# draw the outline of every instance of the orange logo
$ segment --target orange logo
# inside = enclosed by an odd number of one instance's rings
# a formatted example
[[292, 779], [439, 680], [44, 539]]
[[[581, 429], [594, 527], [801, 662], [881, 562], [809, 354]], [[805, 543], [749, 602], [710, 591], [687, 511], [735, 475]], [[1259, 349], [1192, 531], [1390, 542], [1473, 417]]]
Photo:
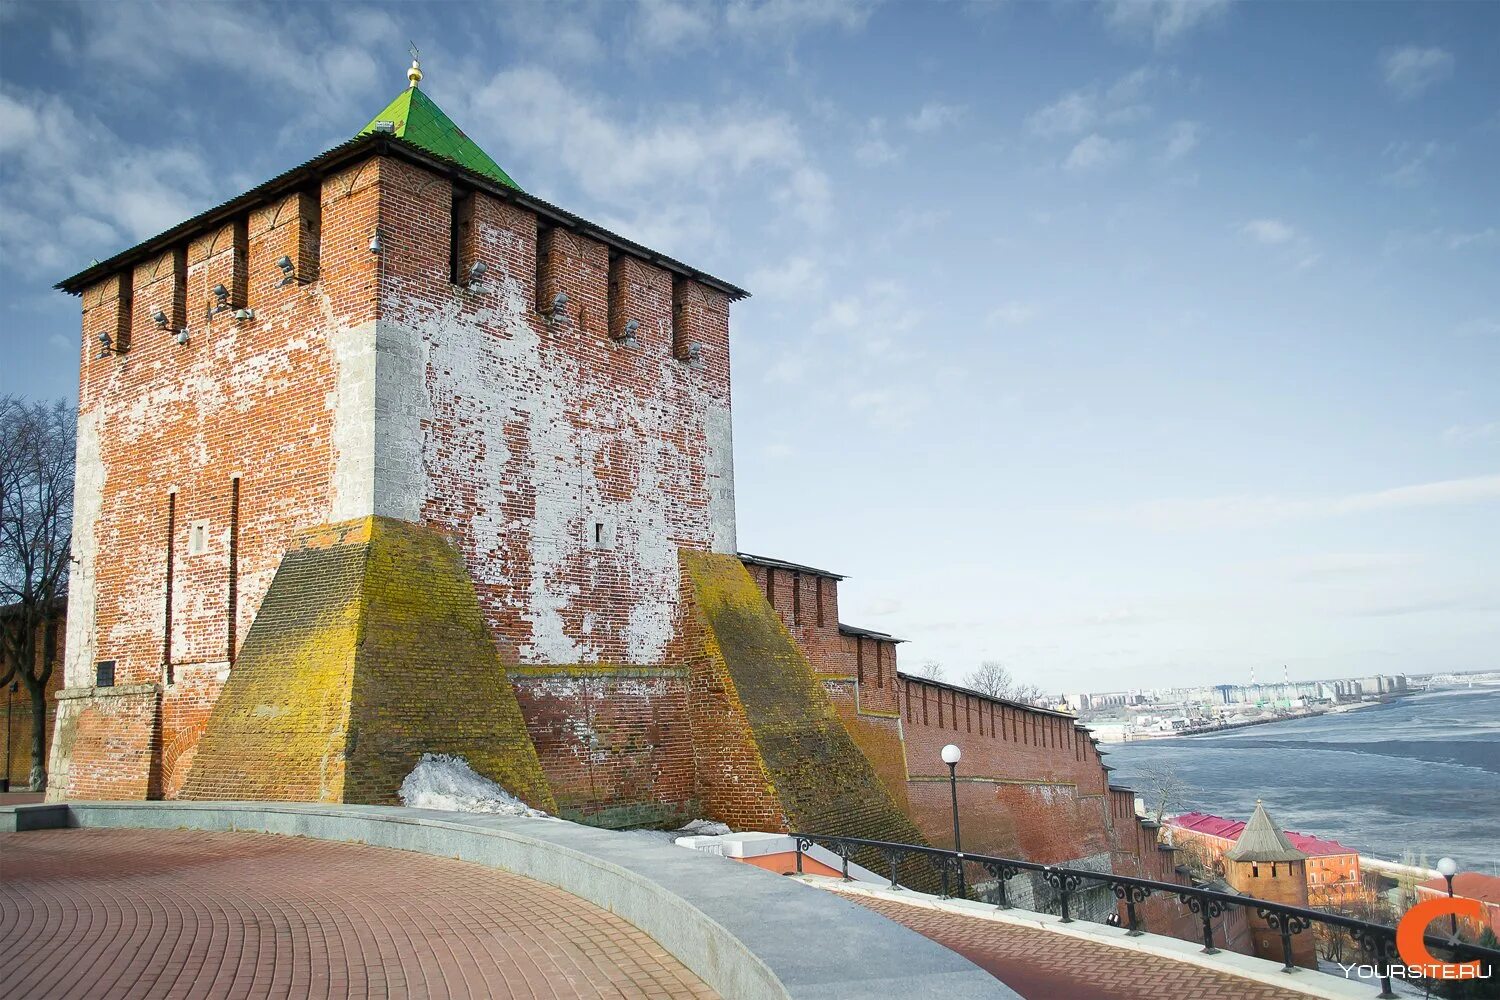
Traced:
[[1424, 939], [1428, 925], [1441, 916], [1455, 915], [1480, 920], [1483, 911], [1479, 901], [1471, 898], [1437, 898], [1418, 903], [1403, 915], [1397, 926], [1396, 944], [1402, 960], [1407, 966], [1420, 969], [1423, 976], [1439, 979], [1461, 979], [1476, 978], [1480, 970], [1480, 962], [1448, 963], [1442, 962], [1430, 953]]

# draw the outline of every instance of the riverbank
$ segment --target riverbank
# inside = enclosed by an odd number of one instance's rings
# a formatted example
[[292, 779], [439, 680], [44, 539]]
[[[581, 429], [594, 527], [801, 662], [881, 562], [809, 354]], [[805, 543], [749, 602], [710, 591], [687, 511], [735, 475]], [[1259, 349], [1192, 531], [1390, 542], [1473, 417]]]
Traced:
[[1177, 730], [1156, 732], [1146, 730], [1138, 731], [1127, 729], [1124, 725], [1083, 723], [1101, 743], [1115, 743], [1166, 740], [1221, 733], [1253, 727], [1347, 713], [1386, 704], [1406, 695], [1387, 695], [1380, 699], [1274, 715], [1267, 717], [1226, 722]]
[[1500, 688], [1425, 692], [1348, 712], [1334, 712], [1183, 739], [1135, 740], [1110, 746], [1111, 782], [1139, 790], [1149, 802], [1165, 771], [1183, 786], [1170, 809], [1244, 818], [1261, 798], [1284, 828], [1340, 841], [1366, 857], [1430, 872], [1438, 857], [1454, 857], [1462, 869], [1500, 875]]

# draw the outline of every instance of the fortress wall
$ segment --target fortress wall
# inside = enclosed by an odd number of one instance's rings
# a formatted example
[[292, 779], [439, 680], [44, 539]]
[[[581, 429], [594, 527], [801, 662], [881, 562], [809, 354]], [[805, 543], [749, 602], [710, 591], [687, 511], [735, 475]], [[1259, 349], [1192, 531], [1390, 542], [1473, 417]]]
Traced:
[[703, 814], [695, 790], [694, 750], [689, 712], [689, 670], [684, 666], [623, 666], [610, 663], [555, 666], [513, 666], [508, 672], [526, 720], [526, 726], [563, 818], [601, 827], [678, 826]]

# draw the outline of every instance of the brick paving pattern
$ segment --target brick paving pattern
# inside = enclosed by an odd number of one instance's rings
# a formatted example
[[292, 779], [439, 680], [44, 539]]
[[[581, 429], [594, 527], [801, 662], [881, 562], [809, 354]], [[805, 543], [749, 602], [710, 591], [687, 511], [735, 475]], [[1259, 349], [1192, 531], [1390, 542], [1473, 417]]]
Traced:
[[1306, 994], [1284, 990], [1191, 965], [1042, 930], [1003, 924], [881, 899], [850, 895], [845, 897], [866, 906], [969, 958], [1025, 997], [1040, 1000], [1065, 997], [1069, 1000], [1140, 1000], [1166, 998], [1177, 1000], [1306, 1000]]
[[556, 888], [488, 867], [397, 850], [263, 834], [180, 831], [62, 830], [0, 835], [0, 997], [316, 997], [713, 998], [718, 995], [645, 934], [622, 919]]

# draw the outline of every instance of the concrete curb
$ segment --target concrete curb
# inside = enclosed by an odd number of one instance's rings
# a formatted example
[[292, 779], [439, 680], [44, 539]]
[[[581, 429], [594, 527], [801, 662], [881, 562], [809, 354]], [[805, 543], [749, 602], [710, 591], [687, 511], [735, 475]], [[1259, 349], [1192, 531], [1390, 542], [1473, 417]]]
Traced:
[[1288, 975], [1279, 963], [1227, 951], [1211, 955], [1203, 954], [1200, 943], [1149, 933], [1136, 937], [1129, 936], [1126, 928], [1079, 920], [1064, 924], [1059, 916], [1020, 909], [999, 910], [991, 904], [937, 897], [907, 889], [897, 890], [817, 875], [795, 876], [797, 881], [841, 894], [866, 896], [917, 907], [948, 912], [994, 923], [1032, 928], [1193, 965], [1280, 989], [1332, 1000], [1371, 1000], [1373, 990], [1379, 992], [1379, 984], [1348, 980], [1308, 969]]
[[617, 833], [561, 821], [371, 806], [288, 803], [177, 802], [57, 803], [0, 807], [0, 832], [67, 827], [112, 827], [264, 832], [403, 849], [498, 867], [553, 885], [621, 916], [652, 937], [723, 996], [737, 1000], [837, 1000], [898, 995], [921, 1000], [1018, 999], [1017, 994], [965, 958], [861, 906], [748, 865], [672, 846], [650, 836]]

